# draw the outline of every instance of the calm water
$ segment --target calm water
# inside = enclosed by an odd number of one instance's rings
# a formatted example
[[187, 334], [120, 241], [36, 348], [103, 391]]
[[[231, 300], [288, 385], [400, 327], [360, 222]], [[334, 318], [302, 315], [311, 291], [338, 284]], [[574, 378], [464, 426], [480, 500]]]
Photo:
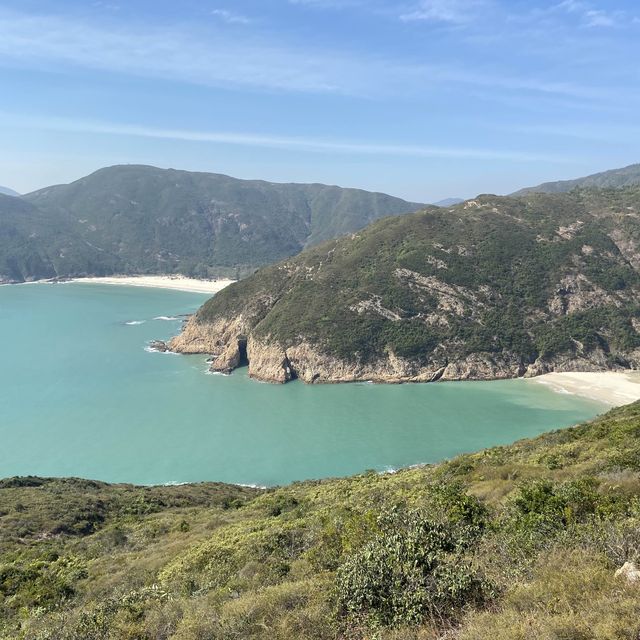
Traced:
[[193, 312], [207, 296], [173, 291], [75, 283], [60, 285], [39, 284], [0, 288], [0, 334], [3, 340], [0, 369], [0, 477], [28, 474], [83, 477], [112, 481], [156, 483], [211, 480], [268, 485], [300, 479], [350, 474], [367, 469], [385, 469], [438, 460], [463, 452], [511, 441], [584, 420], [604, 411], [602, 405], [550, 391], [543, 386], [521, 381], [386, 386], [369, 384], [306, 386], [298, 382], [279, 387], [250, 381], [243, 370], [228, 377], [206, 374], [204, 357], [149, 353], [144, 348], [151, 338], [165, 338], [179, 331], [180, 320], [153, 319]]

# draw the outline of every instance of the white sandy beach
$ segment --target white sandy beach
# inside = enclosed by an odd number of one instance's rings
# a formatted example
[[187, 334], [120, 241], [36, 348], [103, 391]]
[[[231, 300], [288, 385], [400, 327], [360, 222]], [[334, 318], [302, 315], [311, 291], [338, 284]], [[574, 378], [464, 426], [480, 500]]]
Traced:
[[96, 284], [119, 285], [159, 288], [178, 290], [192, 292], [213, 294], [218, 292], [235, 281], [227, 279], [213, 280], [200, 280], [177, 275], [156, 276], [148, 275], [141, 275], [139, 276], [121, 276], [74, 278], [71, 282]]
[[631, 371], [627, 372], [583, 372], [551, 373], [528, 379], [529, 381], [546, 385], [558, 392], [570, 393], [614, 406], [625, 405], [640, 399], [640, 371]]

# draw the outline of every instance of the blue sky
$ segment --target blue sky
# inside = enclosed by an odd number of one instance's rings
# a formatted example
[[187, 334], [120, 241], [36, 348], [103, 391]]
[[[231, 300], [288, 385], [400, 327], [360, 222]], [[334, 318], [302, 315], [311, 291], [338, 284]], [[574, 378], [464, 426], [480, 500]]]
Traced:
[[0, 0], [0, 183], [23, 192], [54, 183], [71, 181], [100, 167], [120, 163], [142, 163], [278, 181], [323, 182], [383, 191], [418, 201], [431, 201], [450, 196], [469, 197], [481, 192], [504, 193], [545, 180], [575, 177], [640, 161], [640, 5], [634, 0], [283, 0], [100, 0]]

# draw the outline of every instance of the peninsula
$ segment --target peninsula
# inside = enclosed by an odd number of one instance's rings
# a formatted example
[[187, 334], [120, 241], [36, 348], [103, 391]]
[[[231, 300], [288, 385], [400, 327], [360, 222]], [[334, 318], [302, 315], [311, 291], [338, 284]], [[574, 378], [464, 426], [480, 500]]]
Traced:
[[482, 196], [449, 209], [431, 207], [414, 214], [380, 220], [361, 232], [313, 248], [294, 258], [266, 268], [229, 287], [207, 302], [168, 345], [174, 352], [211, 354], [211, 370], [228, 373], [247, 361], [250, 375], [259, 380], [281, 383], [297, 378], [307, 382], [419, 382], [530, 377], [555, 371], [622, 371], [640, 366], [640, 187], [584, 191], [553, 195], [529, 193], [521, 197]]

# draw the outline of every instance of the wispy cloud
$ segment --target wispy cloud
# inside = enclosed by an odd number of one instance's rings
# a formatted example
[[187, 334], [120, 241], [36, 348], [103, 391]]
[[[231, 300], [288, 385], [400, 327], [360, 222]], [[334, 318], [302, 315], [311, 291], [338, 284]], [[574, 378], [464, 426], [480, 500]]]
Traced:
[[640, 137], [640, 127], [634, 124], [593, 122], [581, 123], [563, 122], [565, 123], [499, 125], [495, 127], [499, 130], [536, 137], [545, 136], [555, 140], [559, 138], [572, 138], [583, 141], [593, 141], [617, 147], [623, 146], [636, 147]]
[[[569, 97], [582, 101], [612, 102], [617, 93], [609, 87], [603, 89], [548, 75], [540, 77], [502, 72], [489, 73], [479, 68], [465, 69], [438, 63], [423, 63], [348, 51], [302, 48], [263, 38], [254, 30], [251, 38], [239, 39], [220, 28], [210, 37], [210, 32], [152, 27], [141, 30], [132, 25], [116, 26], [50, 16], [34, 16], [0, 10], [0, 64], [16, 67], [60, 70], [81, 68], [172, 80], [209, 86], [355, 95], [362, 97], [434, 95], [439, 91], [473, 87], [492, 90], [494, 101], [514, 94]], [[463, 5], [479, 7], [480, 0], [453, 0], [438, 6], [449, 5], [448, 20], [453, 21]], [[422, 3], [423, 10], [435, 9], [435, 5]]]
[[225, 9], [213, 9], [210, 14], [226, 23], [231, 24], [237, 24], [246, 25], [251, 23], [251, 20], [247, 17], [241, 14]]
[[584, 26], [589, 27], [613, 27], [618, 25], [623, 16], [621, 12], [612, 12], [597, 8], [593, 5], [582, 0], [564, 0], [555, 5], [554, 9], [563, 11], [578, 16]]
[[373, 142], [361, 142], [300, 137], [277, 136], [246, 132], [208, 131], [148, 127], [142, 125], [71, 119], [55, 117], [32, 117], [9, 113], [0, 113], [3, 124], [21, 128], [47, 130], [75, 133], [112, 135], [244, 146], [274, 148], [323, 153], [338, 153], [373, 156], [396, 156], [434, 158], [490, 160], [499, 160], [519, 162], [535, 162], [568, 163], [576, 159], [555, 155], [530, 153], [521, 151], [485, 148], [467, 148], [443, 146], [394, 144]]
[[478, 9], [486, 3], [482, 0], [421, 0], [418, 4], [411, 9], [400, 14], [400, 20], [407, 22], [413, 21], [440, 22], [462, 24], [473, 20]]
[[[58, 71], [66, 66], [169, 79], [205, 85], [230, 87], [247, 86], [298, 91], [337, 92], [348, 89], [348, 83], [338, 86], [331, 77], [338, 65], [335, 61], [297, 49], [260, 42], [257, 36], [247, 43], [218, 30], [213, 39], [200, 31], [184, 31], [178, 26], [172, 28], [101, 25], [71, 18], [4, 12], [0, 8], [0, 63], [17, 67], [52, 69]], [[342, 73], [349, 73], [345, 62]]]

